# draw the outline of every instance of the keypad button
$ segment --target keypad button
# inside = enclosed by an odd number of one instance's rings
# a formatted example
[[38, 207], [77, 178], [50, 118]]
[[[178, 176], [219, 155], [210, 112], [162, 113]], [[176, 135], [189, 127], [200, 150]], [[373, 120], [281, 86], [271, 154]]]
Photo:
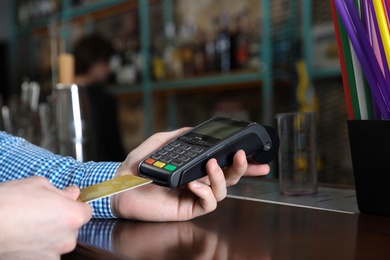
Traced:
[[162, 156], [158, 154], [154, 154], [153, 156], [152, 154], [152, 158], [156, 160], [160, 159], [161, 157]]
[[172, 163], [173, 165], [180, 166], [184, 163], [183, 162], [178, 160], [174, 160]]
[[175, 169], [178, 167], [170, 164], [169, 164], [165, 166], [164, 169], [171, 172], [175, 170]]
[[162, 162], [169, 163], [173, 160], [172, 159], [168, 157], [164, 156], [165, 157], [161, 157], [160, 159]]
[[205, 146], [207, 142], [205, 141], [199, 141], [198, 144], [204, 146]]
[[199, 153], [203, 151], [203, 149], [196, 147], [195, 147], [190, 150], [193, 152]]
[[181, 149], [177, 148], [172, 151], [178, 154], [183, 154], [185, 151]]
[[194, 157], [196, 154], [192, 152], [188, 152], [184, 154], [185, 156], [190, 157]]
[[145, 163], [150, 164], [150, 165], [154, 163], [156, 161], [154, 159], [150, 158], [149, 158], [145, 160]]
[[165, 155], [169, 152], [166, 150], [160, 150], [159, 149], [158, 154], [163, 155]]
[[187, 142], [189, 142], [193, 139], [192, 138], [184, 136], [180, 136], [179, 139], [180, 140]]
[[180, 143], [175, 141], [176, 142], [172, 142], [170, 145], [174, 147], [179, 147], [180, 145]]
[[180, 145], [179, 149], [180, 148], [184, 150], [188, 150], [192, 148], [191, 147], [187, 145]]
[[187, 161], [190, 159], [188, 157], [184, 156], [180, 156], [178, 159], [182, 161]]
[[165, 150], [170, 151], [174, 150], [174, 147], [169, 145], [168, 145], [164, 147]]
[[173, 159], [175, 159], [179, 156], [178, 155], [174, 153], [170, 153], [166, 156], [168, 156]]
[[157, 161], [152, 165], [159, 168], [162, 168], [167, 164], [160, 161]]

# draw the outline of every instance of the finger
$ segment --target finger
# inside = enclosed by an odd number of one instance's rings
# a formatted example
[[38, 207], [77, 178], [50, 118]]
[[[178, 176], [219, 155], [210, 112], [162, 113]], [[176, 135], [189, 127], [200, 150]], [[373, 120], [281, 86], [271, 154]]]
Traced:
[[79, 228], [83, 225], [87, 223], [92, 217], [93, 213], [91, 205], [86, 203], [78, 202], [79, 204], [82, 208], [82, 216], [80, 220], [81, 221], [80, 224]]
[[248, 166], [247, 170], [244, 175], [245, 176], [263, 176], [268, 174], [270, 170], [270, 169], [269, 165], [265, 164], [264, 165], [254, 164], [249, 163]]
[[89, 221], [92, 217], [93, 211], [92, 213], [92, 208], [90, 204], [77, 201], [67, 201], [69, 202], [68, 206], [73, 210], [71, 210], [71, 214], [72, 215], [68, 216], [69, 226], [73, 229], [78, 229], [80, 228]]
[[243, 150], [239, 150], [235, 155], [233, 159], [233, 164], [225, 170], [225, 174], [226, 184], [227, 186], [231, 186], [236, 184], [244, 174], [247, 171], [248, 165], [245, 152]]
[[75, 200], [79, 197], [80, 193], [80, 189], [76, 186], [72, 185], [73, 186], [69, 186], [64, 189], [63, 190], [64, 195], [69, 198]]
[[92, 215], [92, 207], [88, 204], [83, 202], [77, 201], [77, 197], [78, 198], [80, 194], [80, 190], [77, 186], [71, 185], [73, 186], [69, 186], [62, 190], [59, 190], [64, 196], [74, 201], [70, 202], [74, 210], [74, 212], [73, 217], [78, 216], [75, 220], [75, 221], [74, 225], [78, 228], [85, 224], [91, 219]]
[[201, 178], [197, 179], [197, 181], [202, 183], [208, 186], [209, 186], [211, 185], [209, 176], [207, 175]]
[[222, 170], [217, 163], [216, 159], [211, 159], [207, 162], [206, 166], [206, 170], [208, 174], [211, 186], [212, 191], [217, 201], [221, 201], [225, 198], [227, 193], [225, 177], [223, 172]]
[[187, 186], [190, 191], [194, 193], [194, 195], [198, 197], [196, 201], [194, 202], [194, 206], [192, 212], [192, 217], [196, 217], [210, 212], [216, 209], [217, 205], [217, 202], [212, 191], [210, 187], [204, 184], [197, 181], [193, 181], [187, 184]]

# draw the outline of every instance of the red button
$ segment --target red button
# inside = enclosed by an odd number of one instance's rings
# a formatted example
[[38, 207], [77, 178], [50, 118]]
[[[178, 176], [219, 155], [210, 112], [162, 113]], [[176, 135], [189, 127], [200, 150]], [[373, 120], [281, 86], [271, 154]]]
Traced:
[[152, 165], [155, 161], [154, 159], [150, 158], [149, 158], [145, 160], [145, 163]]

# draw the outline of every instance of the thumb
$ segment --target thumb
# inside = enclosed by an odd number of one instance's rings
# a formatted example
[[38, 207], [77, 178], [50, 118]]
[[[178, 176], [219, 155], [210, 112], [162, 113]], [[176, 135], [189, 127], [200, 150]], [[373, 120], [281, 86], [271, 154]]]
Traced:
[[72, 185], [74, 186], [69, 186], [64, 189], [63, 190], [65, 196], [71, 199], [75, 200], [79, 197], [80, 191], [80, 189], [76, 186]]

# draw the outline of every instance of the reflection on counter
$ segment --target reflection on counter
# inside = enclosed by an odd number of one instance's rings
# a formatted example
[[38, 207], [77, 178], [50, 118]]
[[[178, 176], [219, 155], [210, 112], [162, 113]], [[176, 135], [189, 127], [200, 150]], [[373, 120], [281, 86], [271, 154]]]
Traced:
[[[119, 220], [94, 220], [83, 227], [79, 234], [79, 245], [75, 252], [63, 258], [72, 259], [77, 255], [84, 258], [109, 257], [117, 259], [265, 259], [353, 259], [357, 251], [364, 253], [356, 244], [358, 229], [358, 215], [346, 214], [279, 205], [234, 199], [226, 199], [220, 203], [217, 210], [207, 215], [185, 222], [156, 223]], [[389, 240], [387, 236], [379, 239], [383, 242]], [[359, 226], [368, 223], [359, 219]], [[387, 246], [376, 246], [383, 251]], [[366, 225], [366, 234], [371, 234]]]

